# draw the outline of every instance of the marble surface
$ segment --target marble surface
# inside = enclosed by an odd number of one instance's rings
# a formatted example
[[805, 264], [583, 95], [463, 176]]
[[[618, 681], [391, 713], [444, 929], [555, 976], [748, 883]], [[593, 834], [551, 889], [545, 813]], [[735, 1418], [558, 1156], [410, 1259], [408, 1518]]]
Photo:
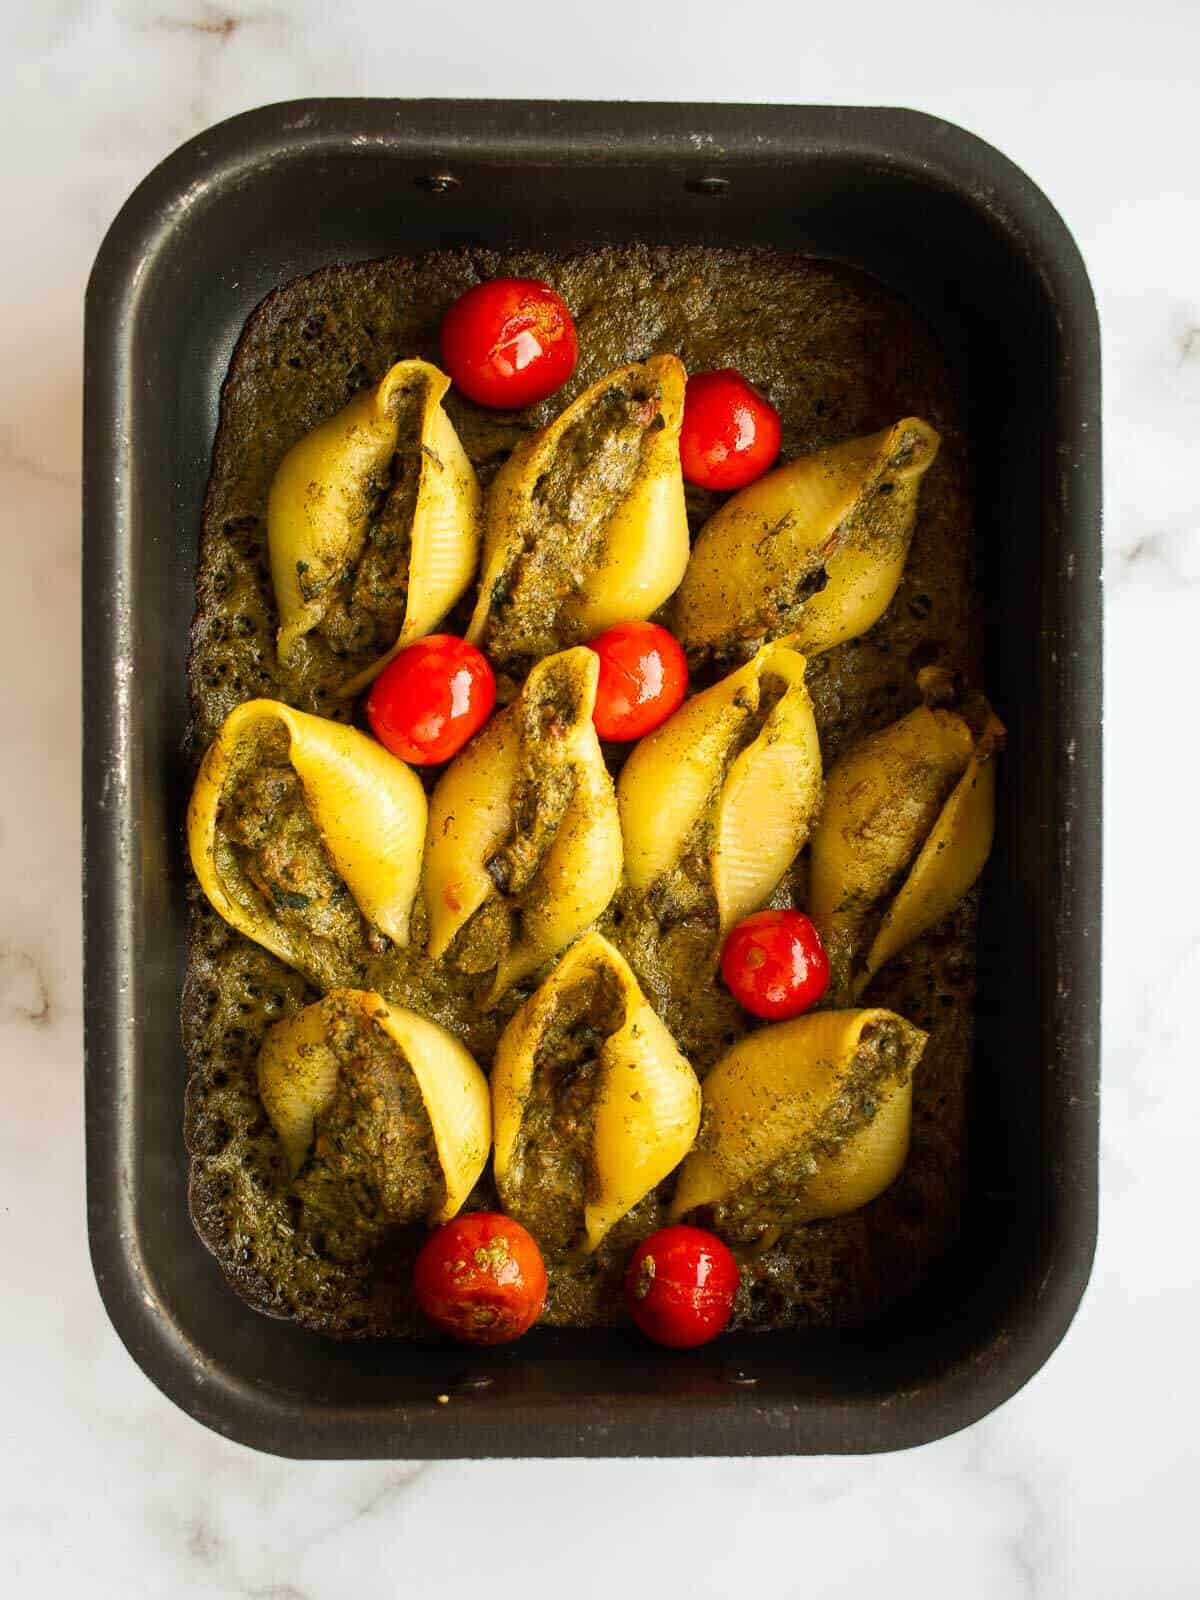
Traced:
[[[12, 1100], [0, 1122], [0, 1357], [4, 1395], [0, 1480], [0, 1567], [20, 1595], [248, 1596], [274, 1600], [438, 1594], [806, 1594], [1087, 1600], [1200, 1593], [1197, 1542], [1200, 1300], [1191, 1180], [1200, 1128], [1200, 1027], [1191, 1008], [1200, 979], [1200, 859], [1182, 846], [1198, 767], [1187, 694], [1200, 606], [1200, 236], [1195, 151], [1200, 135], [1200, 25], [1194, 0], [1007, 0], [964, 6], [940, 0], [823, 9], [770, 0], [748, 9], [708, 0], [670, 7], [611, 0], [603, 6], [405, 3], [165, 0], [111, 7], [61, 0], [0, 9], [0, 157], [7, 223], [0, 258], [0, 473], [8, 614], [0, 638], [5, 737], [0, 815], [0, 1070]], [[1108, 754], [1103, 1224], [1093, 1283], [1073, 1330], [1046, 1369], [1004, 1409], [958, 1437], [894, 1458], [552, 1464], [296, 1464], [261, 1457], [207, 1433], [171, 1407], [138, 1372], [109, 1327], [92, 1280], [84, 1237], [77, 801], [80, 325], [84, 279], [103, 230], [136, 180], [179, 141], [228, 114], [275, 98], [364, 93], [907, 103], [963, 123], [1005, 149], [1043, 184], [1077, 233], [1097, 287], [1106, 337]]]

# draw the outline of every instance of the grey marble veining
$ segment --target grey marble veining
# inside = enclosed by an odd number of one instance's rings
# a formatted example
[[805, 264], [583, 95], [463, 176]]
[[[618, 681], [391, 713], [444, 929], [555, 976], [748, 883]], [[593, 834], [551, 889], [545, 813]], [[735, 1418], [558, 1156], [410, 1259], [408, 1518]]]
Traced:
[[[0, 1566], [11, 1594], [315, 1600], [467, 1595], [921, 1596], [923, 1600], [1110, 1600], [1200, 1593], [1197, 1538], [1200, 1295], [1193, 1181], [1200, 1138], [1200, 860], [1194, 847], [1196, 634], [1200, 628], [1200, 184], [1200, 22], [1194, 0], [1075, 0], [818, 8], [768, 0], [751, 10], [704, 0], [682, 7], [475, 4], [165, 0], [112, 6], [65, 1], [3, 9], [0, 121], [5, 216], [0, 377], [0, 476], [7, 610], [0, 641], [4, 734], [0, 800], [0, 1064], [10, 1103], [0, 1122], [0, 1238], [4, 1423], [0, 1465]], [[278, 98], [357, 93], [908, 103], [972, 127], [1032, 172], [1067, 216], [1090, 264], [1101, 305], [1106, 351], [1107, 812], [1104, 1193], [1100, 1255], [1081, 1315], [1051, 1364], [1009, 1405], [962, 1435], [899, 1457], [856, 1460], [304, 1465], [258, 1457], [191, 1424], [145, 1381], [108, 1327], [90, 1273], [83, 1224], [79, 981], [78, 634], [78, 488], [81, 301], [86, 274], [103, 230], [134, 183], [177, 143], [231, 112]]]

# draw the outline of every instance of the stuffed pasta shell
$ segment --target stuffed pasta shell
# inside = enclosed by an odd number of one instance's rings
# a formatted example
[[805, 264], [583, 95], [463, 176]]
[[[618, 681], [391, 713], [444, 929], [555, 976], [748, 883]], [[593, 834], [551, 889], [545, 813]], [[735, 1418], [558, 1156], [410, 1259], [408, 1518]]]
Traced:
[[831, 961], [831, 995], [857, 999], [876, 972], [909, 944], [948, 915], [977, 879], [990, 852], [994, 828], [996, 753], [1004, 735], [1002, 726], [985, 707], [978, 718], [979, 732], [956, 711], [923, 706], [847, 751], [828, 773], [824, 810], [813, 836], [811, 855], [810, 910]]
[[279, 613], [278, 653], [281, 663], [290, 663], [305, 638], [315, 634], [345, 663], [348, 693], [368, 682], [394, 653], [433, 628], [466, 590], [477, 565], [481, 533], [481, 496], [474, 470], [441, 403], [451, 380], [429, 363], [410, 359], [393, 365], [378, 385], [357, 395], [346, 407], [305, 436], [284, 458], [273, 480], [268, 503], [268, 535], [272, 580]]
[[274, 1025], [265, 1036], [257, 1064], [260, 1100], [280, 1139], [291, 1175], [303, 1200], [322, 1215], [356, 1228], [417, 1221], [442, 1222], [457, 1214], [485, 1166], [491, 1143], [490, 1097], [486, 1077], [463, 1045], [442, 1027], [367, 990], [334, 989], [322, 999]]
[[613, 371], [586, 390], [546, 429], [518, 447], [496, 477], [489, 493], [481, 584], [468, 638], [502, 666], [519, 666], [589, 637], [616, 622], [649, 617], [677, 588], [688, 562], [689, 540], [678, 445], [686, 375], [677, 357], [662, 355]]
[[491, 1077], [495, 1139], [495, 1179], [504, 1209], [530, 1229], [547, 1251], [559, 1252], [580, 1243], [589, 1251], [676, 1167], [693, 1143], [699, 1123], [701, 1099], [698, 1078], [643, 995], [624, 957], [599, 933], [580, 938], [509, 1022], [499, 1043]]
[[796, 649], [812, 656], [868, 630], [887, 609], [899, 583], [912, 538], [922, 477], [936, 457], [941, 438], [920, 418], [908, 418], [879, 433], [839, 444], [776, 469], [731, 498], [702, 528], [672, 608], [676, 633], [687, 650], [696, 656], [743, 656], [765, 641], [786, 635]]
[[325, 988], [360, 976], [371, 955], [408, 942], [410, 914], [418, 887], [427, 811], [424, 790], [411, 769], [362, 732], [267, 699], [244, 702], [228, 717], [203, 759], [190, 802], [186, 829], [193, 869], [212, 906], [228, 923]]
[[492, 975], [490, 1001], [562, 951], [602, 913], [620, 885], [622, 851], [616, 799], [592, 720], [599, 669], [598, 656], [584, 646], [543, 659], [530, 673], [516, 702], [500, 712], [447, 768], [432, 795], [424, 874], [430, 957], [450, 959], [462, 972]]
[[823, 1011], [761, 1029], [735, 1044], [705, 1078], [703, 1123], [698, 1145], [681, 1167], [672, 1209], [675, 1219], [702, 1212], [724, 1238], [742, 1243], [773, 1237], [784, 1230], [858, 1209], [882, 1193], [903, 1170], [909, 1146], [913, 1076], [928, 1035], [889, 1010]]
[[667, 923], [714, 905], [721, 932], [765, 903], [804, 845], [821, 800], [821, 758], [811, 702], [805, 684], [805, 658], [784, 643], [765, 645], [749, 662], [685, 704], [659, 728], [636, 745], [620, 775], [618, 793], [628, 883], [636, 896], [648, 897], [660, 920]]

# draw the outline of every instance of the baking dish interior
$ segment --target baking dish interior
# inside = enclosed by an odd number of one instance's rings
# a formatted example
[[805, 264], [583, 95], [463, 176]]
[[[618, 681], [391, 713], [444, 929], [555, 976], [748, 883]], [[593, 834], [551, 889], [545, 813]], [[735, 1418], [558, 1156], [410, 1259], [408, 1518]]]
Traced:
[[[1060, 1338], [1086, 1282], [1095, 1223], [1095, 1040], [1098, 859], [1098, 465], [1094, 311], [1071, 239], [1031, 185], [1021, 211], [1015, 168], [959, 131], [910, 114], [711, 108], [723, 136], [694, 140], [689, 108], [420, 108], [337, 102], [251, 114], [184, 148], [125, 209], [100, 256], [89, 297], [87, 476], [86, 766], [90, 1216], [96, 1269], [116, 1326], [150, 1375], [197, 1417], [250, 1443], [291, 1455], [661, 1454], [867, 1450], [907, 1446], [965, 1424], [1020, 1386]], [[511, 1349], [482, 1356], [436, 1344], [337, 1345], [252, 1313], [227, 1286], [190, 1225], [182, 1134], [185, 1067], [177, 1022], [185, 956], [186, 654], [199, 523], [223, 377], [245, 318], [272, 287], [330, 262], [461, 245], [559, 248], [632, 241], [773, 245], [851, 263], [899, 289], [934, 325], [964, 387], [970, 420], [988, 687], [1008, 726], [995, 852], [986, 872], [981, 927], [978, 1045], [972, 1081], [967, 1205], [961, 1243], [919, 1294], [863, 1334], [734, 1336], [686, 1356], [658, 1354], [627, 1333], [538, 1331]]]

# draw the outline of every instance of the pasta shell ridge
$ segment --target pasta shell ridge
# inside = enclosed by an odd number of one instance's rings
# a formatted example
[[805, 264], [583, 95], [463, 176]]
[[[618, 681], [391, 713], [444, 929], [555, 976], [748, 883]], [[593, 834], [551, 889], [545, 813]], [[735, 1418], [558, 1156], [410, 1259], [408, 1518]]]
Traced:
[[412, 770], [359, 730], [305, 713], [273, 700], [254, 700], [237, 707], [226, 720], [203, 759], [189, 805], [187, 830], [193, 868], [211, 904], [226, 921], [319, 984], [351, 971], [348, 955], [316, 957], [317, 944], [307, 944], [234, 875], [234, 864], [220, 837], [220, 816], [227, 785], [238, 778], [256, 737], [276, 725], [286, 731], [289, 761], [300, 781], [309, 816], [333, 865], [365, 919], [400, 945], [407, 942], [410, 912], [418, 884], [427, 808], [423, 789]]
[[590, 1180], [578, 1199], [578, 1224], [585, 1250], [594, 1250], [609, 1231], [674, 1169], [694, 1140], [700, 1116], [700, 1085], [670, 1035], [649, 1006], [623, 956], [601, 935], [592, 931], [580, 938], [508, 1024], [498, 1047], [492, 1075], [496, 1182], [506, 1209], [529, 1216], [521, 1150], [523, 1120], [535, 1091], [535, 1066], [551, 1039], [560, 1008], [589, 985], [602, 984], [612, 991], [597, 1059], [590, 1150]]
[[425, 891], [431, 926], [430, 955], [440, 960], [469, 921], [491, 903], [503, 911], [514, 936], [498, 954], [487, 1004], [495, 1004], [506, 990], [566, 948], [607, 906], [620, 883], [622, 850], [615, 795], [592, 720], [600, 662], [593, 651], [580, 646], [543, 659], [531, 670], [520, 695], [449, 768], [434, 791], [425, 867]]
[[415, 422], [416, 488], [407, 523], [408, 548], [404, 610], [393, 639], [361, 671], [349, 671], [342, 693], [358, 693], [405, 644], [430, 631], [466, 589], [477, 565], [481, 535], [481, 496], [474, 470], [441, 404], [450, 380], [427, 361], [409, 360], [396, 363], [375, 388], [364, 391], [298, 442], [279, 465], [267, 504], [272, 581], [281, 620], [277, 644], [280, 663], [289, 664], [300, 641], [321, 626], [365, 552], [387, 468], [402, 441], [401, 397], [419, 390], [419, 410]]
[[[689, 541], [678, 447], [686, 375], [676, 356], [661, 355], [614, 370], [586, 389], [542, 432], [518, 446], [496, 476], [488, 498], [480, 589], [467, 637], [504, 663], [533, 660], [580, 641], [616, 621], [647, 617], [665, 601], [681, 581], [688, 559]], [[555, 473], [568, 441], [594, 417], [602, 419], [597, 436], [585, 438], [578, 460]], [[606, 409], [616, 406], [615, 420], [605, 424]]]
[[876, 971], [949, 912], [975, 882], [990, 850], [994, 819], [994, 755], [1004, 731], [988, 710], [985, 731], [978, 737], [965, 717], [951, 710], [922, 706], [844, 753], [827, 775], [825, 803], [812, 840], [809, 908], [831, 961], [831, 996], [844, 1000], [860, 996]]
[[[431, 1223], [446, 1221], [458, 1212], [484, 1168], [491, 1145], [490, 1095], [485, 1075], [461, 1043], [440, 1026], [367, 990], [333, 989], [324, 998], [274, 1025], [264, 1038], [258, 1065], [259, 1095], [282, 1141], [293, 1178], [299, 1173], [312, 1150], [321, 1119], [347, 1087], [342, 1074], [355, 1070], [352, 1057], [344, 1068], [332, 1042], [334, 1027], [348, 1025], [354, 1035], [377, 1027], [399, 1050], [402, 1068], [412, 1072], [432, 1134], [441, 1183], [432, 1187], [427, 1219]], [[376, 1079], [366, 1100], [370, 1116], [384, 1120], [379, 1144], [384, 1165], [392, 1148], [404, 1159], [408, 1120], [397, 1114], [383, 1084]], [[386, 1180], [379, 1182], [380, 1193], [387, 1194]]]
[[718, 1230], [738, 1239], [858, 1208], [883, 1191], [900, 1172], [907, 1153], [911, 1107], [911, 1080], [928, 1036], [891, 1011], [875, 1009], [818, 1012], [761, 1029], [735, 1044], [705, 1078], [703, 1131], [698, 1145], [681, 1169], [671, 1212], [677, 1218], [711, 1208]]
[[880, 433], [840, 443], [781, 466], [733, 496], [700, 530], [685, 577], [671, 605], [675, 630], [688, 652], [696, 656], [743, 657], [768, 640], [784, 637], [809, 656], [865, 631], [885, 610], [899, 582], [913, 530], [921, 477], [936, 456], [940, 436], [921, 418], [907, 418]]

